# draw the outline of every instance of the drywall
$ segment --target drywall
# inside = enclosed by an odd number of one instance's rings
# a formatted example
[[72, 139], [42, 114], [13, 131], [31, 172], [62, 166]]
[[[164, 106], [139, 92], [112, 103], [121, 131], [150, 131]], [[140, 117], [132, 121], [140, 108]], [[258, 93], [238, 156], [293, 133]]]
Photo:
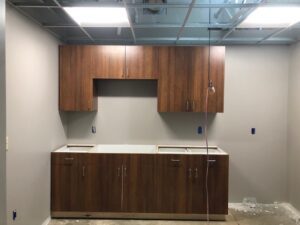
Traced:
[[[7, 99], [7, 133], [9, 137], [9, 150], [7, 153], [7, 189], [8, 211], [8, 224], [21, 225], [40, 225], [50, 216], [50, 152], [54, 149], [66, 143], [66, 136], [61, 118], [58, 111], [58, 41], [47, 32], [31, 22], [13, 9], [8, 6], [6, 21], [6, 33]], [[11, 214], [13, 209], [17, 209], [17, 220], [13, 222]]]
[[5, 148], [6, 130], [6, 93], [5, 86], [6, 88], [5, 75], [5, 1], [0, 1], [0, 224], [6, 225], [6, 152]]
[[299, 62], [300, 54], [300, 43], [291, 46], [291, 58], [289, 82], [289, 104], [288, 111], [289, 109], [288, 120], [288, 185], [289, 201], [296, 207], [300, 210], [300, 172], [300, 140], [299, 136], [300, 132], [300, 103], [299, 99], [300, 81], [300, 66]]
[[[256, 197], [261, 202], [269, 202], [286, 200], [286, 149], [288, 74], [289, 70], [289, 48], [285, 46], [228, 46], [226, 52], [225, 91], [225, 114], [210, 115], [209, 122], [209, 132], [210, 144], [216, 144], [230, 153], [230, 202], [241, 202], [243, 197]], [[157, 113], [156, 108], [157, 101], [155, 83], [147, 81], [100, 81], [98, 87], [100, 92], [98, 113], [69, 113], [68, 136], [70, 143], [88, 143], [135, 144], [139, 143], [148, 144], [204, 144], [203, 137], [196, 134], [197, 127], [204, 124], [204, 115], [195, 113]], [[91, 125], [97, 125], [97, 134], [91, 134]], [[252, 127], [257, 128], [257, 134], [253, 136], [249, 133]]]

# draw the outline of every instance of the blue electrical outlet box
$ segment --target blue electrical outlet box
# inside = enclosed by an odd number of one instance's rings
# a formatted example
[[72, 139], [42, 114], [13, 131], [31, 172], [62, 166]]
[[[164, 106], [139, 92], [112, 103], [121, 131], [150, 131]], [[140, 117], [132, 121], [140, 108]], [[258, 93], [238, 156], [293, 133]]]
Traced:
[[251, 128], [251, 134], [254, 135], [256, 134], [256, 128]]
[[200, 125], [197, 130], [197, 132], [198, 134], [202, 134], [203, 133], [203, 129]]

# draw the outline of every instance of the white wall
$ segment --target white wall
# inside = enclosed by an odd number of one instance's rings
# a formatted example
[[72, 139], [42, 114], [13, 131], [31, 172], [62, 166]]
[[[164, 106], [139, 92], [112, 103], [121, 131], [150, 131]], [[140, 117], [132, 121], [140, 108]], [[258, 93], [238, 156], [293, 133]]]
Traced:
[[5, 85], [6, 87], [5, 74], [5, 1], [0, 1], [0, 224], [6, 225], [6, 153], [5, 149], [6, 129], [6, 97], [6, 93]]
[[[7, 12], [6, 36], [7, 84], [7, 132], [9, 137], [10, 147], [7, 153], [7, 185], [8, 207], [8, 224], [23, 225], [41, 225], [50, 214], [50, 152], [54, 149], [66, 143], [66, 136], [58, 109], [58, 41], [36, 25], [31, 22], [14, 10], [8, 7]], [[13, 223], [11, 213], [15, 208], [18, 213], [17, 220]]]
[[291, 63], [289, 81], [289, 98], [288, 131], [288, 185], [289, 201], [296, 207], [300, 210], [300, 155], [300, 140], [299, 136], [300, 132], [300, 103], [299, 99], [300, 81], [300, 66], [299, 62], [300, 56], [300, 43], [291, 46]]
[[[283, 46], [248, 46], [229, 46], [226, 50], [225, 95], [225, 113], [210, 117], [209, 136], [211, 144], [216, 144], [230, 153], [230, 200], [240, 202], [243, 197], [250, 196], [256, 197], [260, 202], [269, 202], [286, 200], [287, 196], [286, 189], [287, 178], [286, 161], [287, 105], [289, 62], [289, 47]], [[124, 81], [101, 81], [98, 85], [100, 92], [98, 113], [70, 113], [68, 117], [68, 138], [70, 143], [128, 143], [133, 144], [137, 143], [152, 144], [204, 144], [202, 136], [198, 136], [196, 132], [199, 125], [203, 125], [204, 114], [190, 113], [157, 113], [156, 85], [150, 82]], [[91, 125], [96, 125], [98, 134], [91, 134]], [[250, 135], [251, 126], [257, 128], [257, 132], [255, 136]]]

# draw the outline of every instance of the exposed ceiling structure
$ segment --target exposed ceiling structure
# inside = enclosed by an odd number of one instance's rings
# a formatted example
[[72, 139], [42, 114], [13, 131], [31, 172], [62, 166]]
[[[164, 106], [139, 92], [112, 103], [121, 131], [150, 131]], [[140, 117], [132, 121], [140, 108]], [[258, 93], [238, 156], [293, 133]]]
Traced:
[[[81, 44], [135, 44], [198, 45], [211, 43], [217, 45], [248, 44], [290, 44], [300, 40], [300, 23], [297, 23], [292, 26], [280, 28], [267, 28], [255, 27], [250, 29], [240, 28], [237, 27], [245, 18], [259, 6], [300, 6], [300, 0], [295, 1], [283, 0], [28, 0], [8, 0], [7, 2], [23, 14], [30, 18], [53, 34], [64, 43]], [[104, 27], [80, 26], [72, 20], [64, 10], [65, 6], [95, 6], [126, 7], [129, 17], [130, 27]]]

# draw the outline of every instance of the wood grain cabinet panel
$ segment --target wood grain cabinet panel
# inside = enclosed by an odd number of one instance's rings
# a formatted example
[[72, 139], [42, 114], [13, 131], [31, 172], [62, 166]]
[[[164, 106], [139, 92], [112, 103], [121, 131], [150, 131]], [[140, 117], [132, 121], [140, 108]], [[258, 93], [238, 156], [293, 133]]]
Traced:
[[93, 82], [91, 77], [92, 71], [92, 56], [93, 46], [84, 46], [68, 45], [66, 46], [60, 46], [60, 66], [59, 89], [59, 106], [60, 110], [65, 111], [95, 111], [97, 108], [97, 104]]
[[[183, 155], [161, 154], [104, 154], [82, 153], [73, 154], [67, 153], [51, 153], [51, 209], [52, 213], [63, 212], [78, 212], [82, 216], [88, 216], [92, 213], [134, 213], [156, 213], [179, 214], [206, 214], [206, 191], [205, 187], [207, 159], [205, 155]], [[211, 214], [227, 215], [228, 211], [228, 155], [214, 155], [209, 157], [209, 177], [208, 181], [209, 193], [209, 209]]]
[[81, 194], [80, 189], [81, 189], [79, 181], [79, 171], [78, 158], [76, 154], [52, 154], [51, 163], [51, 211], [84, 211], [83, 198], [84, 198]]
[[124, 189], [123, 191], [124, 199], [122, 211], [124, 212], [137, 213], [158, 213], [157, 205], [158, 201], [157, 190], [156, 185], [157, 187], [156, 177], [157, 179], [156, 160], [156, 155], [139, 154], [132, 154], [124, 156], [123, 167], [123, 176], [124, 183], [123, 185]]
[[[228, 175], [229, 167], [229, 159], [228, 155], [223, 155], [221, 156], [210, 156], [209, 159], [210, 160], [209, 167], [209, 177], [208, 181], [209, 195], [209, 210], [214, 214], [228, 214], [228, 185], [229, 173]], [[205, 158], [205, 162], [207, 162], [206, 161], [206, 157]], [[205, 163], [205, 168], [207, 164]]]
[[209, 82], [209, 78], [217, 91], [209, 96], [208, 112], [223, 112], [224, 96], [224, 71], [225, 47], [212, 46], [209, 51], [209, 47], [159, 47], [159, 66], [158, 95], [158, 112], [205, 112], [206, 93]]
[[159, 74], [158, 89], [158, 112], [184, 112], [188, 110], [188, 75], [191, 73], [189, 63], [191, 58], [189, 53], [190, 47], [159, 47]]
[[152, 46], [126, 46], [126, 79], [158, 79], [158, 47]]
[[206, 205], [205, 184], [205, 179], [204, 179], [206, 175], [205, 160], [204, 156], [200, 155], [194, 155], [192, 156], [188, 156], [188, 160], [187, 158], [188, 164], [187, 172], [188, 180], [188, 188], [187, 193], [188, 197], [187, 208], [188, 213], [195, 214], [205, 214], [206, 212]]
[[[225, 47], [223, 46], [212, 46], [210, 50], [210, 78], [215, 88], [215, 93], [209, 95], [208, 108], [208, 112], [224, 112], [224, 84], [225, 62]], [[207, 86], [209, 81], [206, 78], [205, 86]], [[204, 97], [201, 98], [204, 99]]]
[[159, 155], [157, 161], [157, 168], [158, 172], [156, 180], [157, 184], [158, 202], [157, 210], [162, 213], [187, 213], [188, 211], [187, 205], [188, 201], [188, 189], [187, 160], [186, 156], [178, 155]]
[[92, 69], [93, 78], [100, 79], [125, 79], [125, 46], [103, 46], [95, 45], [97, 46], [93, 46], [92, 57], [92, 63], [93, 71]]
[[89, 154], [87, 160], [85, 160], [86, 173], [85, 178], [85, 191], [82, 193], [85, 193], [86, 207], [85, 206], [86, 211], [91, 212], [121, 212], [122, 202], [121, 198], [122, 190], [122, 175], [121, 171], [122, 163], [122, 155], [106, 154]]

